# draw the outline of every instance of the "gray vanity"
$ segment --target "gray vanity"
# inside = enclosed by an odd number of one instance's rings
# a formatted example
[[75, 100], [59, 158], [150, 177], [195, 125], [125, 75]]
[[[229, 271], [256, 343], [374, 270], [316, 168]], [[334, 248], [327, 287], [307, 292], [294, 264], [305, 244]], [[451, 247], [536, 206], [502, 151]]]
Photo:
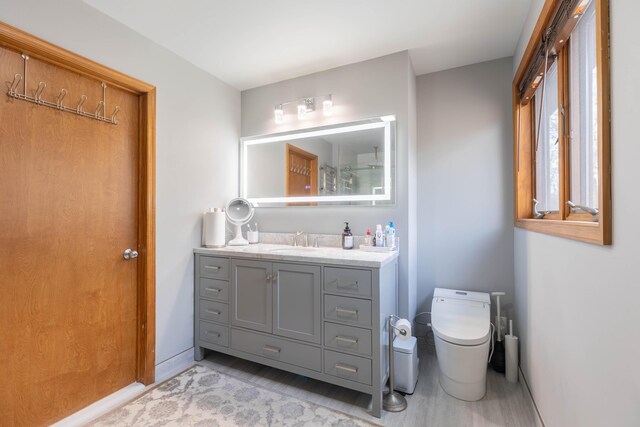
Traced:
[[386, 316], [397, 313], [397, 253], [368, 253], [357, 250], [347, 251], [337, 248], [296, 248], [280, 245], [257, 244], [249, 246], [215, 249], [195, 248], [195, 360], [202, 360], [206, 348], [363, 392], [372, 395], [371, 415], [379, 417], [381, 413], [382, 393], [388, 372], [388, 342]]

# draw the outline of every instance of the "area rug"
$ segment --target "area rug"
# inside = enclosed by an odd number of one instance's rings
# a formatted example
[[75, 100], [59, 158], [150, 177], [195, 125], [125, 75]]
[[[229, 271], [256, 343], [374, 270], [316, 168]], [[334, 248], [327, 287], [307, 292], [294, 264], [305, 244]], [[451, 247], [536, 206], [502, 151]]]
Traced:
[[262, 388], [203, 366], [196, 366], [165, 382], [128, 404], [105, 415], [94, 422], [92, 426], [183, 426], [206, 427], [247, 426], [334, 426], [338, 427], [375, 426], [370, 423], [330, 409]]

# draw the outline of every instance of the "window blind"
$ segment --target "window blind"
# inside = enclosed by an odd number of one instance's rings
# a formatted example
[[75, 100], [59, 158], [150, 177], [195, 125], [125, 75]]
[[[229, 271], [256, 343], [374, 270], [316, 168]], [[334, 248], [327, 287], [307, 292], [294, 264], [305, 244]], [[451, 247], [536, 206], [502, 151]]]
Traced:
[[523, 78], [519, 84], [520, 102], [524, 104], [528, 103], [531, 99], [536, 89], [540, 84], [544, 74], [545, 58], [548, 54], [547, 67], [551, 67], [557, 54], [566, 43], [574, 27], [575, 27], [586, 10], [591, 0], [560, 0], [558, 5], [539, 41], [532, 60], [527, 68]]

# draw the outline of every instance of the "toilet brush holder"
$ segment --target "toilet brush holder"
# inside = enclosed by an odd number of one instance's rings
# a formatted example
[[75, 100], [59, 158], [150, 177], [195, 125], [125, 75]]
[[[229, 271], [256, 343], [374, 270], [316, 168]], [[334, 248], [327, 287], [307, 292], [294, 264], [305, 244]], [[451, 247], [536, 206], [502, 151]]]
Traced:
[[389, 315], [388, 320], [389, 352], [388, 358], [389, 364], [389, 391], [383, 394], [383, 410], [390, 412], [401, 412], [407, 408], [407, 401], [403, 395], [394, 390], [394, 355], [393, 346], [394, 336], [393, 315]]

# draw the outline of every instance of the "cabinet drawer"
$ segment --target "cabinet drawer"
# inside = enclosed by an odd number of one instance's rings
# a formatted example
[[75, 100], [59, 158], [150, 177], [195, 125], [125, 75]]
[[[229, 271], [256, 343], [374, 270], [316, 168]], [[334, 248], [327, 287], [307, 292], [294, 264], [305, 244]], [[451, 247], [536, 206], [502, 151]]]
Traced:
[[229, 315], [228, 304], [224, 303], [200, 299], [199, 302], [199, 315], [200, 319], [210, 320], [224, 323], [228, 323], [229, 319]]
[[234, 349], [304, 368], [316, 371], [321, 372], [322, 368], [322, 360], [321, 349], [316, 347], [251, 332], [237, 329], [232, 329], [231, 334], [231, 347]]
[[204, 278], [199, 278], [199, 296], [201, 297], [219, 300], [223, 301], [228, 302], [228, 297], [229, 283], [226, 281]]
[[325, 319], [365, 326], [372, 326], [372, 314], [371, 301], [361, 299], [328, 295], [324, 295], [324, 315]]
[[371, 297], [372, 293], [372, 275], [371, 271], [342, 268], [325, 267], [324, 272], [324, 287], [325, 291], [330, 292], [349, 294], [366, 297]]
[[205, 342], [220, 345], [225, 347], [229, 347], [229, 330], [228, 326], [221, 325], [203, 321], [199, 321], [199, 340]]
[[329, 375], [369, 385], [372, 385], [372, 363], [370, 359], [324, 350], [324, 372]]
[[204, 256], [200, 255], [200, 269], [199, 273], [201, 277], [213, 278], [215, 279], [228, 280], [229, 274], [229, 259], [225, 258], [212, 257], [208, 256]]
[[371, 330], [327, 322], [324, 322], [324, 340], [325, 346], [341, 350], [349, 351], [367, 356], [371, 356], [372, 350], [372, 334]]

